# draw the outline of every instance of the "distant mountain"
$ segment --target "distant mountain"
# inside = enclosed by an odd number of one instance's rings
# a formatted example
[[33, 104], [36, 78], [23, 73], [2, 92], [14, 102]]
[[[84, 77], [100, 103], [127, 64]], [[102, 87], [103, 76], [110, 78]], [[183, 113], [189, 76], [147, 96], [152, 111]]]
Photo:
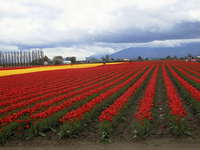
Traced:
[[185, 44], [180, 46], [174, 47], [132, 47], [125, 49], [122, 50], [112, 54], [111, 57], [117, 59], [123, 59], [125, 58], [130, 59], [134, 59], [138, 57], [138, 56], [142, 56], [144, 58], [164, 58], [168, 56], [174, 56], [181, 57], [186, 56], [189, 54], [191, 54], [193, 56], [200, 56], [200, 43], [194, 43], [190, 44]]
[[100, 59], [107, 54], [95, 54], [93, 55], [92, 55], [86, 58], [93, 58]]
[[101, 61], [102, 61], [101, 58], [106, 56], [107, 55], [111, 56], [109, 55], [111, 54], [105, 53], [101, 54], [95, 54], [88, 57], [86, 57], [86, 61], [96, 62]]

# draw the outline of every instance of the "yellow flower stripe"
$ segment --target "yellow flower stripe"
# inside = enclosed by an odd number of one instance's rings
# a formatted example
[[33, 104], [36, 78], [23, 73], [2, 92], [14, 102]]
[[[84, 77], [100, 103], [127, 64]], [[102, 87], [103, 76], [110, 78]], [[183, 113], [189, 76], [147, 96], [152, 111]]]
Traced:
[[[19, 69], [11, 70], [1, 70], [0, 73], [0, 77], [12, 75], [22, 74], [29, 73], [37, 72], [46, 71], [56, 70], [67, 69], [85, 68], [87, 68], [99, 66], [103, 65], [103, 63], [95, 63], [93, 64], [79, 64], [69, 65], [53, 66], [36, 67], [30, 68]], [[120, 64], [118, 63], [106, 63], [106, 65], [109, 64]]]

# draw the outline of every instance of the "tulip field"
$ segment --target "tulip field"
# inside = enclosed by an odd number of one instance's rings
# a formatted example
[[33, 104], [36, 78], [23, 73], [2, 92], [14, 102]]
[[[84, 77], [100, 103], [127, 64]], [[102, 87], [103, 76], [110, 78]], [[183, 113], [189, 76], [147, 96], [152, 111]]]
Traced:
[[34, 67], [13, 69], [4, 69], [0, 70], [0, 143], [4, 143], [14, 138], [28, 140], [40, 136], [52, 136], [60, 138], [68, 138], [91, 135], [91, 132], [102, 141], [108, 141], [115, 137], [137, 138], [151, 136], [188, 136], [199, 135], [200, 117], [200, 63], [188, 62], [175, 60], [161, 61], [157, 61], [144, 61], [93, 65], [85, 67], [71, 67], [54, 66], [53, 69], [44, 69], [40, 66], [38, 71]]

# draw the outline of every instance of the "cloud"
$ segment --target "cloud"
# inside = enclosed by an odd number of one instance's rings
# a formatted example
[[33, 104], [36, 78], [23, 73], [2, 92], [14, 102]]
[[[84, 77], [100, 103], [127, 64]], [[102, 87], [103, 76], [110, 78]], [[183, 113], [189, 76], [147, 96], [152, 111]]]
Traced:
[[0, 50], [4, 51], [13, 50], [18, 50], [18, 47], [13, 45], [1, 44], [0, 45]]
[[73, 56], [77, 57], [77, 60], [85, 60], [86, 57], [97, 54], [110, 54], [115, 52], [116, 51], [115, 49], [108, 46], [100, 46], [93, 44], [95, 45], [85, 45], [69, 47], [61, 47], [49, 48], [45, 48], [43, 49], [45, 53], [49, 58], [54, 58], [52, 57], [57, 56], [59, 55], [65, 57], [69, 57]]
[[104, 47], [104, 48], [108, 47], [112, 48], [114, 52], [118, 52], [117, 51], [131, 47], [177, 47], [179, 46], [188, 44], [193, 43], [200, 43], [200, 38], [196, 38], [198, 39], [183, 39], [167, 40], [157, 40], [149, 42], [133, 43], [103, 43], [99, 42], [101, 43], [96, 43], [94, 44], [100, 47]]
[[166, 43], [174, 45], [173, 40], [180, 39], [195, 39], [200, 38], [200, 0], [189, 0], [185, 1], [179, 0], [119, 0], [60, 0], [53, 1], [45, 0], [0, 0], [0, 45], [10, 46], [22, 48], [30, 48], [39, 47], [44, 48], [46, 52], [52, 55], [58, 53], [71, 55], [75, 55], [82, 57], [92, 54], [99, 53], [112, 52], [117, 50], [121, 47], [125, 47], [131, 43], [135, 43], [135, 45], [150, 45], [151, 42], [158, 45], [165, 45]]

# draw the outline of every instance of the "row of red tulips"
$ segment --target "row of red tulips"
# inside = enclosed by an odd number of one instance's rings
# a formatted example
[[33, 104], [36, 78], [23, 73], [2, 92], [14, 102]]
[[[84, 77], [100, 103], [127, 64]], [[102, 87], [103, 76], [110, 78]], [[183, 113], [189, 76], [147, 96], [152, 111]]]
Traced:
[[62, 93], [66, 93], [70, 91], [70, 92], [74, 90], [88, 86], [97, 82], [105, 79], [110, 77], [113, 74], [109, 74], [102, 76], [98, 76], [98, 78], [91, 79], [77, 82], [67, 82], [60, 85], [54, 85], [56, 86], [50, 89], [44, 90], [39, 89], [38, 92], [34, 93], [35, 94], [30, 94], [23, 96], [18, 95], [18, 97], [13, 99], [5, 100], [2, 102], [0, 102], [0, 106], [2, 106], [16, 103], [16, 102], [18, 103], [25, 100], [30, 99], [34, 97], [49, 95], [48, 96], [44, 98], [46, 98], [62, 94]]
[[198, 101], [200, 101], [200, 91], [194, 87], [182, 78], [174, 71], [170, 65], [168, 65], [168, 67], [173, 76], [177, 79], [182, 86], [190, 93], [192, 97]]
[[[84, 88], [81, 93], [81, 94], [74, 97], [72, 97], [62, 103], [61, 104], [49, 107], [48, 109], [39, 113], [38, 113], [31, 115], [32, 120], [33, 119], [40, 118], [44, 118], [48, 117], [54, 113], [62, 110], [73, 105], [75, 102], [83, 100], [89, 96], [94, 95], [92, 94], [99, 93], [101, 91], [106, 89], [127, 77], [128, 76], [131, 74], [122, 75], [120, 74], [116, 76], [114, 76], [111, 78], [107, 79], [102, 82], [96, 84], [88, 88]], [[58, 99], [59, 98], [56, 98], [46, 102], [44, 105], [50, 105], [55, 103]], [[35, 112], [38, 108], [36, 107], [39, 107], [35, 105], [31, 110], [33, 112]], [[41, 104], [40, 102], [39, 106]]]
[[100, 122], [108, 120], [106, 121], [112, 121], [114, 117], [118, 115], [121, 109], [123, 109], [124, 106], [128, 101], [133, 94], [134, 96], [134, 94], [138, 88], [140, 88], [141, 85], [146, 79], [148, 75], [151, 70], [150, 68], [149, 70], [144, 73], [140, 78], [140, 79], [136, 81], [136, 83], [131, 86], [126, 92], [117, 99], [116, 100], [115, 102], [102, 112], [100, 116], [99, 115], [99, 120]]
[[185, 111], [184, 107], [182, 103], [182, 100], [178, 94], [176, 89], [167, 73], [165, 66], [162, 66], [162, 69], [164, 82], [166, 89], [166, 93], [168, 101], [168, 105], [170, 109], [170, 114], [177, 117], [177, 118], [181, 118], [186, 116], [186, 109]]
[[[70, 91], [73, 90], [69, 88], [68, 91], [70, 93], [64, 94], [66, 95], [61, 95], [52, 99], [48, 100], [47, 101], [38, 103], [33, 106], [29, 108], [25, 108], [15, 113], [11, 113], [10, 115], [5, 116], [5, 117], [0, 119], [0, 122], [3, 123], [9, 123], [15, 120], [21, 116], [26, 113], [33, 113], [37, 110], [42, 108], [41, 107], [47, 106], [59, 101], [63, 100], [70, 97], [81, 94], [81, 93], [94, 88], [97, 86], [100, 86], [102, 82], [106, 82], [103, 80], [98, 84], [95, 84], [88, 87], [86, 86], [85, 88], [78, 90], [74, 91]], [[39, 97], [33, 98], [23, 102], [11, 105], [10, 106], [0, 110], [2, 113], [5, 112], [13, 110], [16, 110], [17, 108], [21, 108], [23, 107], [34, 103], [50, 97], [56, 94], [54, 93], [49, 93], [51, 94], [44, 95]], [[120, 75], [116, 75], [117, 77]], [[116, 78], [115, 75], [114, 77]], [[76, 89], [78, 88], [77, 86]]]
[[138, 108], [135, 114], [134, 113], [134, 118], [135, 118], [140, 122], [144, 120], [144, 119], [151, 120], [152, 120], [152, 111], [154, 100], [156, 89], [157, 78], [159, 69], [159, 66], [157, 66], [147, 86], [144, 94], [143, 98], [139, 100]]
[[194, 76], [195, 76], [199, 78], [200, 78], [200, 73], [185, 66], [181, 65], [175, 65], [178, 67], [191, 74]]
[[87, 103], [76, 109], [71, 111], [72, 112], [69, 112], [63, 116], [60, 120], [62, 122], [74, 120], [80, 120], [84, 118], [84, 116], [86, 113], [91, 111], [95, 106], [96, 105], [101, 103], [109, 97], [115, 93], [116, 93], [122, 88], [134, 79], [139, 74], [135, 74], [127, 80], [112, 88], [106, 91], [93, 99]]
[[[100, 81], [105, 79], [105, 76], [102, 80], [102, 78], [94, 80], [91, 81], [91, 82], [84, 84], [79, 84], [72, 87], [67, 85], [67, 86], [61, 88], [65, 88], [62, 90], [56, 90], [52, 92], [47, 92], [47, 93], [42, 95], [43, 92], [40, 92], [40, 94], [38, 94], [42, 96], [36, 97], [20, 97], [9, 101], [1, 102], [0, 105], [1, 106], [8, 104], [10, 104], [9, 106], [4, 108], [0, 110], [1, 113], [3, 113], [20, 108], [29, 104], [30, 104], [41, 101], [42, 100], [46, 100], [44, 99], [50, 98], [54, 96], [57, 96], [61, 94], [65, 94], [65, 98], [66, 97], [69, 97], [74, 95], [79, 94], [82, 92], [80, 88], [86, 87], [91, 84], [93, 85], [96, 82], [100, 80]], [[24, 101], [26, 100], [23, 99], [27, 99], [29, 100]], [[68, 94], [66, 96], [65, 92], [66, 93]], [[75, 90], [78, 89], [80, 90]], [[27, 98], [31, 98], [29, 99]]]
[[[39, 102], [39, 103], [32, 106], [30, 107], [32, 108], [25, 108], [17, 112], [9, 114], [10, 115], [6, 116], [3, 118], [1, 120], [2, 123], [8, 123], [13, 121], [21, 116], [26, 113], [31, 113], [31, 114], [40, 109], [43, 107], [46, 107], [68, 98], [70, 98], [74, 100], [70, 102], [75, 102], [76, 100], [80, 100], [80, 95], [89, 90], [96, 89], [94, 88], [100, 87], [99, 90], [104, 88], [103, 86], [101, 87], [101, 84], [105, 84], [107, 81], [109, 84], [105, 87], [108, 87], [121, 80], [123, 79], [121, 78], [125, 78], [131, 74], [131, 71], [130, 73], [126, 73], [126, 72], [127, 71], [123, 72], [124, 76], [120, 78], [119, 78], [122, 74], [123, 73], [113, 75], [113, 77], [111, 77], [112, 75], [107, 79], [105, 81], [105, 77], [102, 77], [98, 79], [92, 81], [92, 83], [90, 82], [81, 85], [81, 87], [80, 86], [76, 86], [71, 88], [66, 89], [65, 92], [69, 91], [68, 92], [68, 93], [64, 95], [61, 95], [52, 99], [46, 100], [48, 101], [40, 102], [41, 101], [42, 101], [56, 94], [54, 93], [51, 93], [38, 97], [33, 98], [26, 101], [19, 102], [16, 104], [11, 105], [5, 108], [0, 110], [2, 113], [18, 109], [22, 108], [26, 106], [31, 105], [34, 103]], [[59, 110], [54, 108], [60, 108], [64, 109], [63, 105], [64, 106], [70, 103], [68, 100], [64, 102], [64, 105], [61, 104], [60, 106], [56, 107], [53, 106], [51, 109], [51, 107], [47, 110], [47, 114], [57, 110], [57, 111]], [[41, 115], [39, 112], [38, 114], [32, 116], [32, 118], [34, 118]], [[117, 80], [114, 82], [109, 83], [109, 81], [112, 81], [113, 79]], [[72, 90], [77, 88], [83, 88], [75, 91]], [[63, 91], [59, 91], [59, 93], [55, 93], [57, 94], [62, 93], [64, 93]], [[132, 72], [136, 71], [137, 70], [137, 66]], [[76, 98], [73, 98], [73, 96], [75, 96], [78, 95]], [[101, 83], [93, 84], [97, 82], [97, 81]], [[43, 114], [45, 114], [45, 112], [40, 112]]]
[[181, 74], [190, 80], [191, 80], [197, 83], [200, 83], [200, 78], [198, 78], [190, 74], [181, 68], [177, 67], [175, 67]]
[[[39, 84], [33, 84], [29, 83], [29, 81], [25, 82], [27, 83], [26, 87], [21, 87], [17, 88], [17, 97], [24, 97], [26, 96], [33, 97], [36, 95], [42, 94], [41, 92], [45, 93], [46, 92], [50, 91], [51, 89], [55, 90], [58, 89], [58, 90], [67, 85], [68, 86], [75, 86], [73, 85], [78, 84], [80, 85], [86, 82], [91, 81], [91, 78], [93, 78], [93, 80], [100, 78], [102, 76], [104, 76], [109, 75], [109, 74], [105, 72], [100, 72], [102, 73], [94, 73], [96, 74], [90, 73], [81, 77], [76, 77], [77, 75], [74, 76], [73, 74], [69, 73], [66, 75], [61, 76], [61, 79], [56, 76], [50, 80], [48, 79], [44, 81], [43, 80], [44, 77], [40, 79], [34, 79], [35, 74], [31, 74], [29, 75], [30, 79], [29, 79], [30, 81], [35, 80], [37, 80]], [[13, 95], [13, 91], [11, 90], [10, 95], [2, 95], [1, 98], [3, 101], [11, 99], [16, 98], [16, 94]], [[16, 88], [14, 91], [15, 92], [16, 92]], [[69, 76], [70, 75], [72, 76]]]

